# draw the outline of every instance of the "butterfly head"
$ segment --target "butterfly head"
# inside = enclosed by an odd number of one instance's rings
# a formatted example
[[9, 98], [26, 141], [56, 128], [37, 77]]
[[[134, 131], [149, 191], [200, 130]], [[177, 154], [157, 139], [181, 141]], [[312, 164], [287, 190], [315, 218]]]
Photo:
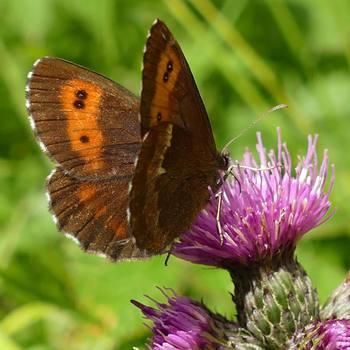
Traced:
[[230, 156], [229, 152], [227, 148], [224, 148], [220, 154], [220, 155], [222, 166], [223, 169], [226, 170], [232, 165], [232, 160]]

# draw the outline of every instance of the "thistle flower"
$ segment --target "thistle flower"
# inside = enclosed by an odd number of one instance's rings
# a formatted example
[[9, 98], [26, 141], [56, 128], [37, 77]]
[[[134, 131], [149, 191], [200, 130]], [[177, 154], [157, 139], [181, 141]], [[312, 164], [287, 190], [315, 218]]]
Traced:
[[[151, 340], [150, 348], [156, 350], [171, 350], [226, 349], [226, 345], [230, 342], [225, 334], [224, 329], [230, 324], [227, 320], [220, 316], [212, 313], [201, 303], [197, 302], [186, 297], [177, 296], [174, 291], [172, 296], [165, 295], [167, 299], [167, 304], [155, 302], [157, 308], [153, 308], [134, 300], [130, 301], [141, 310], [145, 317], [153, 321], [153, 337]], [[230, 325], [235, 328], [234, 324]]]
[[267, 154], [260, 134], [257, 135], [257, 147], [258, 159], [254, 158], [251, 152], [246, 151], [235, 171], [235, 179], [224, 182], [221, 188], [222, 200], [220, 212], [221, 236], [217, 226], [218, 198], [213, 193], [208, 204], [188, 231], [182, 235], [179, 242], [173, 247], [172, 252], [176, 256], [195, 263], [210, 265], [227, 269], [235, 285], [234, 296], [239, 326], [249, 331], [266, 349], [282, 349], [296, 330], [301, 329], [319, 319], [319, 306], [318, 297], [307, 274], [293, 256], [297, 242], [305, 233], [325, 221], [330, 208], [329, 195], [334, 183], [334, 172], [331, 174], [329, 189], [325, 190], [329, 165], [327, 150], [324, 154], [319, 166], [316, 151], [317, 137], [308, 136], [308, 147], [305, 157], [299, 159], [294, 172], [290, 155], [285, 144], [282, 143], [279, 129], [277, 152], [270, 150]]
[[307, 327], [303, 330], [298, 332], [293, 338], [287, 350], [350, 350], [350, 321], [342, 319], [336, 319], [334, 320], [330, 320], [323, 322], [317, 322]]
[[321, 164], [319, 167], [316, 151], [317, 137], [308, 136], [308, 149], [304, 158], [300, 158], [293, 174], [291, 157], [285, 144], [282, 144], [280, 132], [278, 129], [278, 141], [277, 154], [272, 150], [267, 154], [262, 141], [261, 134], [257, 134], [257, 143], [258, 161], [254, 158], [251, 152], [246, 151], [243, 158], [235, 170], [235, 179], [225, 181], [221, 188], [222, 196], [222, 205], [219, 213], [222, 230], [222, 237], [219, 232], [216, 219], [218, 211], [218, 198], [213, 193], [207, 206], [200, 214], [189, 230], [181, 236], [180, 242], [174, 245], [172, 253], [178, 257], [196, 263], [215, 266], [230, 269], [239, 266], [249, 267], [259, 265], [262, 261], [269, 260], [285, 255], [292, 256], [297, 242], [305, 233], [324, 222], [330, 207], [329, 196], [334, 180], [334, 172], [332, 171], [329, 189], [325, 191], [325, 186], [328, 174], [328, 154], [325, 150]]
[[[294, 255], [296, 244], [303, 235], [329, 218], [329, 197], [334, 181], [334, 169], [330, 177], [328, 190], [326, 190], [329, 164], [327, 151], [324, 152], [322, 161], [319, 166], [316, 151], [317, 137], [309, 136], [307, 153], [304, 158], [299, 158], [296, 168], [292, 168], [291, 158], [278, 129], [278, 143], [277, 152], [265, 150], [259, 133], [257, 137], [258, 160], [254, 158], [251, 152], [246, 151], [242, 162], [235, 168], [235, 180], [225, 181], [221, 188], [221, 209], [218, 211], [218, 195], [213, 193], [208, 204], [188, 231], [181, 236], [180, 241], [173, 246], [172, 254], [195, 263], [220, 267], [228, 270], [235, 285], [233, 299], [236, 305], [237, 323], [230, 322], [218, 315], [211, 312], [201, 304], [186, 298], [175, 296], [167, 296], [168, 304], [157, 303], [157, 309], [134, 302], [148, 318], [154, 322], [151, 348], [159, 350], [207, 349], [236, 350], [260, 349], [319, 350], [350, 350], [350, 319], [348, 298], [350, 293], [350, 277], [334, 292], [320, 314], [317, 292], [313, 287], [310, 279]], [[220, 234], [217, 225], [218, 213], [222, 230]]]

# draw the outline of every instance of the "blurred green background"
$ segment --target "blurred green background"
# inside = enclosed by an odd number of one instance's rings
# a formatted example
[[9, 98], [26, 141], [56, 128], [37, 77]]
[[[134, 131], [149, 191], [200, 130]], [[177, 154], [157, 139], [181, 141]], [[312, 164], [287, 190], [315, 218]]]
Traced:
[[[139, 92], [142, 55], [147, 31], [157, 16], [166, 22], [178, 39], [187, 57], [210, 115], [219, 148], [268, 108], [279, 103], [288, 103], [289, 109], [272, 114], [258, 124], [258, 129], [262, 131], [266, 146], [271, 147], [276, 143], [275, 128], [280, 125], [294, 159], [305, 151], [307, 133], [320, 134], [319, 149], [329, 148], [330, 160], [336, 165], [336, 186], [331, 198], [338, 211], [333, 219], [306, 236], [298, 248], [298, 255], [319, 291], [321, 300], [325, 300], [332, 289], [340, 283], [350, 265], [350, 235], [348, 227], [348, 214], [350, 210], [350, 139], [349, 135], [350, 95], [350, 2], [346, 0], [192, 0], [159, 1], [67, 0], [0, 0], [0, 187], [0, 350], [88, 349], [115, 350], [141, 346], [149, 333], [138, 310], [129, 303], [131, 297], [145, 302], [144, 293], [161, 300], [161, 294], [155, 286], [173, 287], [177, 292], [203, 300], [213, 309], [233, 318], [234, 313], [229, 293], [233, 289], [226, 272], [190, 264], [171, 258], [168, 268], [164, 266], [164, 256], [141, 262], [113, 264], [101, 258], [83, 253], [78, 247], [58, 233], [48, 212], [44, 189], [45, 178], [53, 166], [41, 152], [34, 139], [25, 114], [24, 90], [27, 73], [36, 59], [46, 55], [68, 59], [112, 78], [135, 93]], [[255, 147], [255, 129], [240, 138], [232, 147], [232, 158], [239, 159], [246, 146]]]

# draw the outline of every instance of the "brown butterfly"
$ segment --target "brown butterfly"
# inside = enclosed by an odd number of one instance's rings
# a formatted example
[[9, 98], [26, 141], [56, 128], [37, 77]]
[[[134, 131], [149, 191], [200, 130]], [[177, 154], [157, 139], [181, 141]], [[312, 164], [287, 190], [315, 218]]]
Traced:
[[[158, 20], [151, 28], [145, 51], [143, 65], [141, 103], [132, 93], [108, 79], [84, 68], [57, 58], [44, 58], [37, 61], [28, 76], [27, 93], [27, 107], [31, 123], [42, 149], [57, 163], [57, 167], [47, 182], [50, 207], [59, 228], [80, 243], [84, 250], [101, 253], [115, 260], [144, 258], [150, 255], [162, 253], [171, 242], [187, 229], [208, 200], [209, 196], [208, 186], [217, 189], [220, 170], [227, 170], [228, 158], [217, 152], [209, 120], [193, 77], [180, 47], [164, 23]], [[128, 203], [130, 219], [128, 224], [127, 214]], [[132, 190], [128, 193], [129, 183]], [[140, 112], [141, 126], [138, 116]]]

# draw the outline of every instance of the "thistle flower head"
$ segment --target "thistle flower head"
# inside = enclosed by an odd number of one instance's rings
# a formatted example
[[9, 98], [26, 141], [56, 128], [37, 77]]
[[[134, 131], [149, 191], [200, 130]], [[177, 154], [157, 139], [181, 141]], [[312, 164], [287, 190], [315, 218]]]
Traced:
[[248, 267], [267, 259], [273, 259], [276, 255], [293, 254], [297, 241], [307, 232], [323, 222], [330, 207], [329, 196], [334, 180], [334, 172], [332, 171], [329, 189], [325, 190], [329, 166], [327, 151], [324, 151], [322, 162], [319, 166], [316, 150], [317, 137], [308, 136], [308, 147], [305, 157], [299, 159], [296, 167], [293, 172], [291, 157], [286, 146], [282, 142], [279, 129], [277, 153], [271, 149], [267, 154], [262, 141], [261, 134], [257, 134], [257, 146], [258, 160], [248, 150], [244, 154], [243, 159], [235, 170], [235, 179], [226, 180], [221, 188], [222, 203], [219, 213], [219, 218], [223, 234], [219, 233], [217, 222], [218, 204], [218, 194], [212, 195], [208, 204], [188, 231], [182, 235], [180, 241], [172, 248], [172, 253], [178, 257], [197, 263], [227, 268], [231, 268], [239, 265]]
[[146, 318], [152, 320], [154, 325], [152, 329], [153, 333], [153, 337], [151, 340], [150, 348], [156, 350], [195, 350], [203, 349], [210, 350], [219, 349], [221, 343], [226, 341], [223, 333], [219, 326], [220, 322], [224, 322], [224, 318], [217, 316], [217, 318], [202, 304], [186, 297], [177, 296], [173, 291], [173, 296], [169, 296], [165, 294], [167, 298], [167, 304], [155, 302], [158, 308], [152, 308], [132, 299], [132, 303], [140, 309]]
[[336, 319], [334, 320], [330, 320], [323, 322], [318, 322], [297, 333], [293, 338], [288, 349], [293, 350], [350, 350], [350, 321], [342, 319]]

